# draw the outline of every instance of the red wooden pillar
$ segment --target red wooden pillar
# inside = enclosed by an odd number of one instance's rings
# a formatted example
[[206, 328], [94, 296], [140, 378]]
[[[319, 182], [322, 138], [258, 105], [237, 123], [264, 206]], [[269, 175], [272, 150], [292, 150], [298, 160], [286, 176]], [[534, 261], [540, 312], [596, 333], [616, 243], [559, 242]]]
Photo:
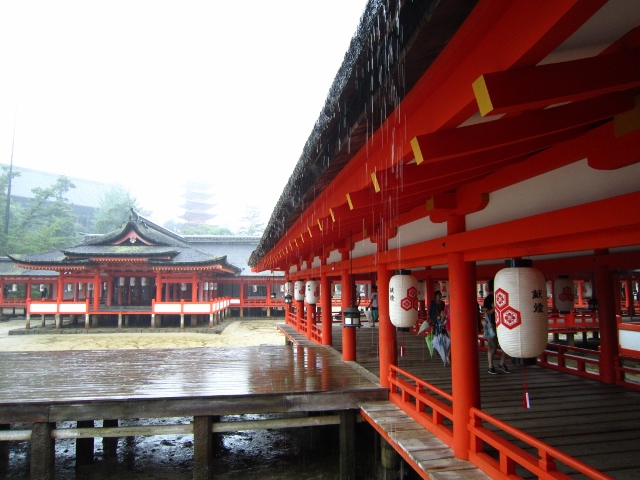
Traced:
[[107, 291], [106, 295], [105, 304], [107, 306], [112, 306], [113, 292], [113, 286], [114, 280], [112, 277], [108, 277], [107, 280]]
[[454, 454], [457, 458], [468, 460], [469, 456], [469, 433], [467, 427], [469, 420], [469, 411], [471, 407], [480, 408], [480, 385], [477, 334], [477, 325], [478, 307], [476, 297], [476, 288], [475, 265], [471, 262], [465, 262], [463, 253], [453, 253], [448, 255], [449, 269], [449, 303], [451, 311], [451, 355], [452, 377], [453, 413], [453, 446]]
[[162, 278], [159, 273], [158, 275], [157, 273], [155, 281], [156, 289], [155, 295], [156, 293], [156, 301], [161, 303], [162, 299], [162, 289], [163, 287]]
[[615, 384], [615, 372], [614, 357], [617, 352], [617, 329], [615, 299], [614, 282], [613, 276], [607, 265], [597, 265], [595, 273], [595, 288], [594, 295], [598, 301], [598, 313], [600, 337], [600, 345], [601, 349], [600, 354], [599, 371], [601, 379], [604, 383]]
[[582, 306], [584, 302], [583, 295], [583, 285], [584, 281], [582, 280], [578, 280], [577, 283], [578, 298], [578, 302], [577, 305], [581, 307]]
[[101, 287], [100, 276], [99, 272], [95, 274], [94, 279], [94, 290], [93, 307], [94, 311], [100, 310], [99, 309], [100, 299], [100, 295], [102, 290]]
[[[346, 327], [342, 326], [342, 337], [343, 361], [356, 361], [356, 331], [355, 327]], [[343, 269], [341, 277], [342, 287], [341, 307], [343, 312], [351, 306], [351, 300], [354, 293], [354, 287], [355, 287], [352, 276], [349, 269]]]
[[389, 387], [389, 365], [397, 365], [397, 343], [395, 326], [390, 322], [389, 307], [389, 284], [391, 276], [386, 264], [382, 263], [378, 263], [377, 268], [378, 302], [379, 356], [380, 385], [384, 387]]
[[304, 315], [304, 300], [302, 301], [297, 301], [294, 297], [294, 301], [296, 302], [296, 329], [298, 332], [305, 333], [302, 326], [302, 322]]
[[312, 338], [313, 327], [316, 323], [316, 305], [307, 304], [306, 319], [307, 323], [306, 330], [306, 334], [307, 338], [311, 340]]
[[57, 280], [57, 284], [56, 301], [61, 303], [64, 299], [64, 279], [62, 275], [59, 275]]
[[193, 275], [192, 277], [191, 286], [191, 302], [197, 302], [198, 300], [198, 281], [197, 276]]
[[322, 345], [332, 345], [332, 327], [331, 288], [331, 281], [326, 273], [321, 273], [320, 286], [321, 297], [320, 297], [322, 317]]

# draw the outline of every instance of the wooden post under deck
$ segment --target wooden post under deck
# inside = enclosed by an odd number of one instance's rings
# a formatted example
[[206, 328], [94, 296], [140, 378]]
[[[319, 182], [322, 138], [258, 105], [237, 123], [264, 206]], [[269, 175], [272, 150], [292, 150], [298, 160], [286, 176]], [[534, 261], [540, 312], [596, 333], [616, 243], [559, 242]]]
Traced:
[[55, 423], [47, 423], [37, 422], [32, 425], [32, 434], [30, 444], [31, 452], [30, 475], [31, 480], [54, 480], [55, 476], [55, 442], [51, 435], [51, 431], [55, 428]]
[[343, 410], [339, 412], [340, 416], [339, 436], [340, 454], [339, 462], [340, 466], [340, 480], [356, 480], [356, 447], [355, 436], [356, 414], [356, 410]]
[[[93, 462], [94, 446], [94, 437], [90, 438], [80, 438], [76, 439], [76, 468], [81, 466], [90, 464]], [[77, 428], [94, 428], [94, 421], [89, 420], [87, 421], [77, 421]]]
[[212, 473], [213, 441], [212, 427], [214, 419], [210, 416], [196, 416], [194, 419], [193, 429], [194, 433], [194, 455], [193, 480], [210, 480]]
[[[102, 441], [103, 447], [103, 458], [115, 458], [117, 455], [117, 451], [118, 437], [103, 437]], [[118, 427], [119, 421], [118, 419], [103, 419], [103, 427], [105, 428]]]

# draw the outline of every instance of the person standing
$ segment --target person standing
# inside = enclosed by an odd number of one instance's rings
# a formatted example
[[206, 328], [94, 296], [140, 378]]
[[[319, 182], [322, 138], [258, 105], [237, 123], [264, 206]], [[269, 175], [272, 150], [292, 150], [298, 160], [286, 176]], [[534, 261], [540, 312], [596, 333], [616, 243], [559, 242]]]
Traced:
[[[488, 363], [488, 373], [494, 375], [497, 373], [495, 368], [493, 365], [493, 357], [498, 347], [498, 342], [496, 330], [495, 312], [493, 284], [493, 279], [487, 280], [487, 288], [488, 294], [484, 300], [482, 309], [485, 317], [484, 328], [484, 335], [488, 343], [487, 355]], [[500, 357], [500, 361], [498, 367], [505, 373], [511, 373], [507, 366], [505, 364], [506, 355], [503, 350]]]
[[378, 319], [378, 290], [377, 285], [372, 285], [371, 290], [370, 300], [368, 306], [371, 311], [372, 324], [375, 325]]
[[434, 292], [434, 297], [431, 301], [429, 306], [428, 315], [430, 323], [434, 330], [434, 333], [438, 331], [439, 324], [442, 318], [443, 312], [446, 304], [442, 300], [442, 293], [438, 290]]

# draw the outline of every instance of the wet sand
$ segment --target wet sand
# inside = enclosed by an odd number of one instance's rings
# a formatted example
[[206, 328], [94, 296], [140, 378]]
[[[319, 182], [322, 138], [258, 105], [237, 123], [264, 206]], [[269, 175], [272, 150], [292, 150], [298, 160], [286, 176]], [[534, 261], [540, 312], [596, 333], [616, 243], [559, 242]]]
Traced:
[[221, 334], [206, 334], [185, 332], [175, 333], [118, 333], [46, 335], [8, 335], [9, 330], [25, 328], [24, 317], [0, 322], [0, 351], [36, 351], [125, 349], [217, 347], [234, 347], [284, 344], [284, 335], [277, 330], [275, 324], [284, 322], [283, 318], [273, 317], [269, 319], [230, 319], [225, 321], [227, 324]]

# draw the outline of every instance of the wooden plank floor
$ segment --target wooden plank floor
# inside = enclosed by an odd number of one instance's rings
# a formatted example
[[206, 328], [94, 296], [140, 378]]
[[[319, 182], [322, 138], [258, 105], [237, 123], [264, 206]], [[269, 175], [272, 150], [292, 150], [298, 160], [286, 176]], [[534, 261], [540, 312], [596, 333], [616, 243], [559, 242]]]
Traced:
[[0, 423], [137, 418], [153, 418], [181, 416], [338, 410], [356, 408], [360, 402], [387, 399], [387, 389], [381, 388], [374, 377], [359, 366], [343, 362], [336, 351], [328, 347], [282, 346], [216, 348], [24, 352], [0, 352]]
[[370, 402], [361, 404], [361, 411], [375, 424], [375, 428], [384, 431], [397, 450], [401, 450], [404, 457], [409, 459], [416, 469], [420, 469], [432, 479], [463, 480], [480, 480], [490, 478], [479, 469], [469, 462], [455, 458], [452, 450], [436, 436], [425, 429], [395, 405], [388, 401], [383, 402]]
[[[482, 409], [492, 415], [603, 472], [617, 479], [640, 479], [640, 392], [535, 366], [526, 367], [508, 364], [513, 373], [492, 375], [487, 374], [487, 357], [485, 352], [479, 352]], [[398, 333], [398, 344], [405, 343], [405, 357], [400, 357], [398, 362], [400, 367], [434, 385], [451, 393], [451, 367], [445, 366], [436, 352], [431, 357], [423, 338], [407, 333]], [[378, 328], [361, 327], [357, 333], [357, 362], [375, 375], [379, 376], [378, 353]], [[522, 400], [525, 373], [532, 409], [524, 409]], [[341, 328], [335, 325], [332, 332], [334, 348], [341, 351]], [[498, 356], [493, 363], [497, 364]]]

